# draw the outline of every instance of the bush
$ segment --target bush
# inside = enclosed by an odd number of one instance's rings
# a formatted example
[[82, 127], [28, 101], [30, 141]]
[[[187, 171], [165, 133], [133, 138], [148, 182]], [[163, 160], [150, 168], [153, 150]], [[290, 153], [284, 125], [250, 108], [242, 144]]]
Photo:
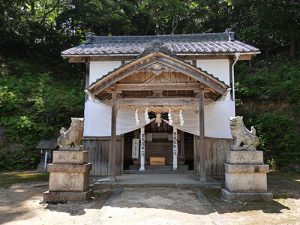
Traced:
[[259, 136], [261, 140], [261, 149], [265, 152], [266, 160], [269, 161], [273, 161], [274, 166], [278, 168], [288, 167], [290, 163], [300, 164], [300, 155], [298, 149], [300, 142], [293, 121], [287, 116], [281, 113], [277, 112], [266, 112], [258, 115], [254, 120], [258, 130]]

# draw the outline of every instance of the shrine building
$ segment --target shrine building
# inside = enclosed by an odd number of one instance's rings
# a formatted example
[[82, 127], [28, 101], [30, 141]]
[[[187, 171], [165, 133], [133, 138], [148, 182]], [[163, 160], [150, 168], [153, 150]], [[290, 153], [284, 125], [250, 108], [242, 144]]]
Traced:
[[224, 175], [223, 163], [232, 143], [232, 138], [229, 126], [229, 117], [235, 116], [234, 66], [240, 60], [250, 60], [254, 55], [261, 53], [258, 49], [235, 39], [234, 33], [227, 29], [224, 33], [185, 34], [179, 35], [135, 36], [96, 36], [91, 33], [87, 33], [85, 43], [62, 52], [62, 57], [72, 63], [86, 63], [86, 98], [84, 112], [84, 148], [89, 151], [90, 162], [93, 164], [92, 175], [112, 176], [120, 175], [124, 173], [150, 173], [157, 170], [183, 172], [192, 171], [199, 176], [199, 180], [205, 180], [207, 176], [220, 176]]

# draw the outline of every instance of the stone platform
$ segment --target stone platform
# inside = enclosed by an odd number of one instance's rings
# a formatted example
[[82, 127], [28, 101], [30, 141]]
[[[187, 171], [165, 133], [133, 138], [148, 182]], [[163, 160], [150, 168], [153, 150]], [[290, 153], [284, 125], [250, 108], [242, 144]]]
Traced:
[[65, 201], [79, 201], [86, 200], [90, 199], [92, 195], [92, 191], [90, 189], [90, 170], [92, 169], [92, 165], [88, 161], [88, 151], [61, 150], [59, 151], [53, 151], [53, 163], [48, 165], [48, 169], [47, 169], [50, 174], [49, 181], [49, 191], [44, 193], [44, 201], [58, 202]]
[[269, 171], [269, 165], [263, 164], [263, 152], [259, 151], [231, 151], [227, 153], [225, 168], [225, 189], [222, 189], [222, 196], [227, 199], [233, 200], [250, 201], [268, 200], [272, 200], [273, 194], [267, 191], [267, 174]]
[[189, 170], [189, 169], [187, 165], [178, 165], [177, 169], [175, 170], [173, 170], [173, 166], [172, 165], [158, 166], [145, 165], [145, 170], [143, 171], [139, 171], [140, 165], [130, 165], [129, 170], [124, 170], [123, 173], [126, 174], [186, 174], [191, 173], [191, 174], [195, 171]]

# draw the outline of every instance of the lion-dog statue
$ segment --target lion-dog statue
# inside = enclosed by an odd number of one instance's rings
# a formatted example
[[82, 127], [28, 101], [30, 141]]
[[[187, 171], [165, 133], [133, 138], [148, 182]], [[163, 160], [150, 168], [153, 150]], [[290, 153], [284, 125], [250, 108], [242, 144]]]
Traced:
[[83, 129], [84, 119], [82, 118], [71, 118], [71, 123], [70, 128], [66, 131], [64, 127], [61, 128], [60, 132], [60, 136], [57, 141], [57, 143], [60, 149], [64, 149], [72, 147], [79, 150], [80, 148], [80, 144], [83, 137]]
[[[238, 116], [234, 117], [230, 117], [230, 127], [232, 135], [234, 139], [234, 149], [239, 150], [244, 150], [242, 149], [253, 151], [255, 151], [257, 146], [259, 145], [259, 139], [256, 135], [256, 130], [253, 125], [250, 132], [246, 127], [245, 127], [242, 116]], [[243, 145], [244, 146], [240, 147], [242, 143]]]

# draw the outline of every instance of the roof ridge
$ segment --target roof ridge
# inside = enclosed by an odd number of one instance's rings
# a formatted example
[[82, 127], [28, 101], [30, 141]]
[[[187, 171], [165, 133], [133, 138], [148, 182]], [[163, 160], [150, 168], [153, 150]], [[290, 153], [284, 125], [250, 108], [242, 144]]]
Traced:
[[137, 56], [141, 54], [154, 42], [159, 42], [176, 55], [186, 55], [191, 54], [195, 55], [200, 54], [206, 55], [213, 54], [211, 55], [224, 54], [233, 54], [237, 52], [251, 54], [255, 55], [260, 53], [259, 49], [234, 39], [234, 33], [229, 28], [225, 32], [219, 33], [200, 33], [196, 34], [152, 35], [139, 36], [135, 35], [131, 36], [97, 36], [92, 33], [86, 33], [86, 40], [83, 44], [67, 49], [62, 52], [62, 57], [83, 56], [114, 56], [118, 55], [131, 56]]
[[[193, 42], [196, 41], [227, 41], [234, 40], [234, 32], [232, 32], [227, 29], [225, 32], [219, 33], [205, 33], [183, 34], [174, 34], [152, 35], [129, 35], [107, 36], [98, 36], [93, 33], [89, 32], [85, 35], [86, 39], [85, 43], [87, 44], [106, 43], [119, 43], [123, 42], [130, 43], [138, 43], [136, 42], [146, 43], [150, 42], [156, 39], [163, 41], [170, 42], [189, 41]], [[230, 33], [230, 37], [229, 39], [229, 35]]]

